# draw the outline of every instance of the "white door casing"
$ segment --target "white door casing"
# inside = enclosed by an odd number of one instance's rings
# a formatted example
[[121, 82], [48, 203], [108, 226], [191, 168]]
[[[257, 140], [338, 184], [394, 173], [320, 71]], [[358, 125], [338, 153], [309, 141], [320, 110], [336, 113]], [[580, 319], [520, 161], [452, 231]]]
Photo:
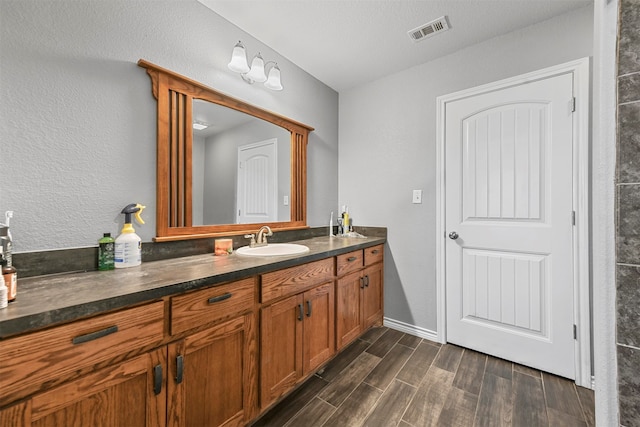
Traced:
[[267, 140], [238, 147], [237, 199], [237, 223], [264, 223], [277, 221], [277, 138]]
[[[581, 385], [591, 386], [590, 367], [587, 201], [587, 129], [585, 125], [588, 113], [588, 63], [586, 59], [438, 98], [439, 151], [438, 226], [440, 238], [438, 244], [438, 339], [451, 342], [571, 378]], [[574, 341], [573, 324], [578, 325], [579, 339]], [[571, 112], [573, 96], [578, 98], [576, 112]], [[457, 231], [457, 241], [444, 236]], [[578, 212], [575, 228], [572, 216], [573, 210]]]

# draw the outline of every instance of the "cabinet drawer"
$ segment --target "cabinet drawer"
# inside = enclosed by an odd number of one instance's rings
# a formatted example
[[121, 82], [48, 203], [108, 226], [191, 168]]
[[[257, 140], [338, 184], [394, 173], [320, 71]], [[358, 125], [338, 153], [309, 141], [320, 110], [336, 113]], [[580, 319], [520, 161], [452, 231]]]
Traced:
[[333, 258], [329, 258], [322, 260], [313, 262], [265, 274], [262, 275], [261, 298], [262, 303], [281, 297], [294, 294], [307, 289], [315, 285], [320, 284], [333, 279], [334, 273]]
[[382, 261], [384, 253], [384, 249], [383, 244], [364, 249], [364, 265], [367, 266]]
[[336, 275], [341, 276], [347, 273], [359, 270], [364, 266], [363, 259], [363, 250], [359, 250], [336, 256]]
[[81, 370], [118, 357], [139, 352], [145, 347], [160, 344], [163, 338], [164, 328], [164, 302], [158, 302], [99, 316], [8, 339], [0, 343], [0, 405], [4, 405], [37, 391], [45, 385], [48, 387], [78, 376]]
[[255, 300], [255, 278], [252, 277], [224, 285], [197, 291], [171, 298], [171, 335], [176, 334], [193, 328], [220, 320], [233, 317], [253, 308]]

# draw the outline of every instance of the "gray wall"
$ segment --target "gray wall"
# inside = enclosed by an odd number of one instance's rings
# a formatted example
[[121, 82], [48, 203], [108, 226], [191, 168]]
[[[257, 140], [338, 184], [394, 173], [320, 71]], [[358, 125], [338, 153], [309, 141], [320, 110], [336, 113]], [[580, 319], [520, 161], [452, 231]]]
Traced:
[[[339, 204], [348, 204], [355, 224], [388, 227], [388, 251], [385, 260], [385, 316], [428, 334], [436, 332], [436, 285], [435, 281], [436, 197], [436, 97], [442, 95], [591, 55], [593, 40], [593, 7], [589, 6], [524, 29], [467, 48], [442, 58], [398, 73], [340, 94]], [[411, 204], [413, 189], [423, 189], [423, 204]]]
[[617, 195], [617, 252], [616, 256], [617, 306], [617, 334], [618, 382], [620, 413], [620, 424], [627, 427], [640, 426], [640, 377], [638, 369], [640, 365], [640, 174], [640, 43], [637, 36], [640, 25], [640, 0], [623, 0], [620, 4], [620, 23], [618, 61], [618, 134]]
[[[0, 212], [15, 210], [12, 228], [16, 252], [95, 246], [103, 232], [119, 233], [122, 221], [120, 211], [127, 203], [138, 202], [148, 206], [143, 216], [148, 223], [135, 229], [144, 241], [150, 241], [155, 234], [156, 101], [152, 96], [149, 76], [135, 63], [141, 58], [189, 77], [233, 96], [315, 127], [309, 138], [308, 223], [313, 226], [326, 225], [328, 214], [337, 204], [338, 94], [286, 59], [194, 0], [166, 1], [65, 1], [2, 0], [0, 4], [0, 56], [2, 63], [0, 77], [0, 169], [3, 178], [0, 187]], [[260, 51], [265, 59], [277, 61], [282, 71], [283, 91], [273, 92], [260, 85], [249, 85], [227, 68], [233, 46], [242, 39], [250, 56]]]

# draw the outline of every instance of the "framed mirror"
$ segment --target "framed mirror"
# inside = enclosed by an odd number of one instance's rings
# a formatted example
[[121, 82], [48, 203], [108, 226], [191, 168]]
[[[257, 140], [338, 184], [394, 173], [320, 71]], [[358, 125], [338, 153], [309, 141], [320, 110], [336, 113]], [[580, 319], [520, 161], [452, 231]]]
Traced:
[[152, 81], [152, 92], [157, 101], [157, 196], [156, 241], [179, 240], [254, 232], [262, 225], [268, 225], [274, 230], [306, 228], [306, 148], [311, 127], [236, 99], [190, 79], [141, 59], [137, 65], [146, 69]]

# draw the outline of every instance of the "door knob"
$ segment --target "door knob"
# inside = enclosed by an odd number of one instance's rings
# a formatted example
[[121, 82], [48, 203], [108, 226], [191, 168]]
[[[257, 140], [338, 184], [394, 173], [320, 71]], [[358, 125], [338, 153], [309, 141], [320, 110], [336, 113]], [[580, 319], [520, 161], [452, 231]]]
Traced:
[[451, 232], [450, 232], [448, 236], [449, 236], [450, 239], [455, 240], [459, 237], [458, 233], [454, 231], [453, 231]]

